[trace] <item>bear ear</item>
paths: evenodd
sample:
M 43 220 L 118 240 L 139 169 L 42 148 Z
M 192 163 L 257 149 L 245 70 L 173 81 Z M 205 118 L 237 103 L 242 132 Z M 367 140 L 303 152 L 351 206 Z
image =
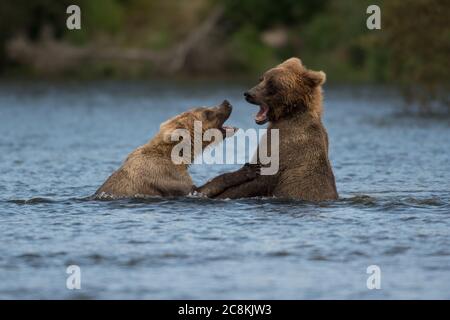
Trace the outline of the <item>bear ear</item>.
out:
M 175 143 L 180 141 L 180 137 L 181 138 L 189 137 L 190 136 L 189 132 L 186 132 L 185 129 L 181 128 L 175 128 L 172 130 L 167 131 L 163 133 L 162 134 L 162 138 L 164 143 L 171 144 Z
M 182 121 L 178 121 L 172 122 L 168 121 L 170 122 L 161 124 L 160 128 L 160 132 L 162 136 L 163 142 L 166 143 L 171 144 L 175 142 L 180 141 L 180 138 L 186 139 L 190 139 L 191 134 L 190 130 L 186 128 L 186 126 Z
M 293 57 L 286 60 L 278 66 L 289 68 L 297 68 L 302 67 L 302 62 L 299 58 L 295 57 Z
M 316 71 L 308 70 L 304 75 L 305 82 L 309 84 L 312 87 L 316 87 L 322 85 L 326 82 L 326 74 L 322 71 Z
M 171 143 L 172 141 L 172 136 L 175 130 L 180 128 L 179 123 L 177 122 L 173 122 L 173 120 L 171 119 L 167 120 L 169 121 L 163 122 L 160 126 L 160 131 L 162 134 L 163 142 L 166 143 Z
M 168 144 L 172 143 L 172 132 L 164 132 L 162 136 L 163 138 L 163 142 L 166 143 L 170 143 Z

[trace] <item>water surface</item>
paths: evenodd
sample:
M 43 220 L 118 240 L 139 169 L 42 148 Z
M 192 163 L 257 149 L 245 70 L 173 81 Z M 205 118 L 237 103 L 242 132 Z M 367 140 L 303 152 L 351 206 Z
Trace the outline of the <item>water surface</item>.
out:
M 119 166 L 129 152 L 149 139 L 158 129 L 161 122 L 191 106 L 218 104 L 226 97 L 235 107 L 229 123 L 242 128 L 256 127 L 252 119 L 257 110 L 241 98 L 246 85 L 223 83 L 160 83 L 91 82 L 58 84 L 46 83 L 0 83 L 0 298 L 51 298 L 74 299 L 78 298 L 251 299 L 357 299 L 450 298 L 450 127 L 448 119 L 405 116 L 399 113 L 399 98 L 389 90 L 377 88 L 326 88 L 324 121 L 330 137 L 330 155 L 341 200 L 317 204 L 273 199 L 217 200 L 188 198 L 105 201 L 85 200 Z M 216 175 L 239 167 L 232 165 L 195 165 L 190 169 L 193 178 L 198 185 Z M 82 290 L 67 290 L 66 285 L 66 267 L 73 264 L 80 266 L 82 274 Z M 366 270 L 371 264 L 381 267 L 381 290 L 368 290 Z

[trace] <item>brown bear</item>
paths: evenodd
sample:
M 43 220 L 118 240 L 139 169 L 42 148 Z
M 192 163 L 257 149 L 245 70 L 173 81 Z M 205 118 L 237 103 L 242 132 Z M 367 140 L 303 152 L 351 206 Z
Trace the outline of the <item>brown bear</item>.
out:
M 325 73 L 307 69 L 298 58 L 291 58 L 264 73 L 260 80 L 259 84 L 244 94 L 246 99 L 249 103 L 259 105 L 260 109 L 255 118 L 256 123 L 260 125 L 269 122 L 267 137 L 270 145 L 270 130 L 279 129 L 279 169 L 277 173 L 272 175 L 261 175 L 251 181 L 229 188 L 215 197 L 220 198 L 234 198 L 264 196 L 271 196 L 312 201 L 333 200 L 338 198 L 333 172 L 328 156 L 328 140 L 327 133 L 321 121 L 322 109 L 322 86 L 326 79 Z
M 196 155 L 195 152 L 200 152 L 213 142 L 202 141 L 202 148 L 190 148 L 191 152 L 187 157 L 189 161 L 177 164 L 172 160 L 172 150 L 179 141 L 172 141 L 172 133 L 177 129 L 186 129 L 190 137 L 194 137 L 194 121 L 202 121 L 202 133 L 209 129 L 219 129 L 224 138 L 234 133 L 235 129 L 223 125 L 229 117 L 233 108 L 226 99 L 220 106 L 196 108 L 176 116 L 161 124 L 159 132 L 149 142 L 133 151 L 119 169 L 113 173 L 95 193 L 95 197 L 104 199 L 113 198 L 149 196 L 184 196 L 196 191 L 208 197 L 212 197 L 222 192 L 227 188 L 250 180 L 256 177 L 259 171 L 258 166 L 246 165 L 240 171 L 223 175 L 212 180 L 203 186 L 198 188 L 194 186 L 188 171 L 188 166 Z

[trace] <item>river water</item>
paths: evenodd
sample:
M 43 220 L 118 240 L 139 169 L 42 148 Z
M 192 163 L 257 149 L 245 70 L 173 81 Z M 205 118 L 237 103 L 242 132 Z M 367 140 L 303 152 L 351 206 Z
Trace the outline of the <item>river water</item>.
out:
M 216 104 L 227 98 L 235 107 L 228 123 L 243 128 L 257 127 L 252 119 L 257 109 L 244 101 L 242 94 L 250 84 L 187 82 L 109 82 L 64 83 L 1 82 L 0 87 L 0 299 L 49 299 L 135 299 L 360 299 L 450 298 L 450 122 L 448 118 L 403 115 L 399 97 L 389 89 L 365 87 L 326 87 L 324 122 L 330 137 L 330 155 L 341 200 L 317 204 L 273 199 L 211 200 L 192 197 L 167 199 L 96 201 L 86 199 L 121 163 L 129 152 L 149 139 L 166 119 L 192 106 Z M 196 185 L 240 165 L 193 165 L 190 170 Z M 69 290 L 66 286 L 68 265 L 78 265 L 81 271 L 81 290 Z M 374 265 L 379 268 L 381 289 L 369 290 L 367 268 Z

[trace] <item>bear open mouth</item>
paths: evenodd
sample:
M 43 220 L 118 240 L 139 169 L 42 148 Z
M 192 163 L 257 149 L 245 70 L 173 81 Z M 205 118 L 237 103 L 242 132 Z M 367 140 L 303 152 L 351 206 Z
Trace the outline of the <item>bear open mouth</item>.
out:
M 225 138 L 234 135 L 239 129 L 235 127 L 226 125 L 222 125 L 219 129 L 222 133 L 224 137 Z
M 228 114 L 228 115 L 224 120 L 222 123 L 222 124 L 219 129 L 222 133 L 223 134 L 223 138 L 226 138 L 234 135 L 238 129 L 238 128 L 232 126 L 224 125 L 224 124 L 228 119 L 230 116 L 230 114 Z
M 255 118 L 255 122 L 259 125 L 265 124 L 268 120 L 268 116 L 267 116 L 269 109 L 268 105 L 262 104 L 258 107 L 260 107 L 260 109 L 258 113 L 256 114 Z
M 224 100 L 219 106 L 212 108 L 216 114 L 216 118 L 220 119 L 218 124 L 217 129 L 221 131 L 223 138 L 226 138 L 232 136 L 239 129 L 231 126 L 225 125 L 223 124 L 227 121 L 231 114 L 232 110 L 232 105 L 226 100 Z

